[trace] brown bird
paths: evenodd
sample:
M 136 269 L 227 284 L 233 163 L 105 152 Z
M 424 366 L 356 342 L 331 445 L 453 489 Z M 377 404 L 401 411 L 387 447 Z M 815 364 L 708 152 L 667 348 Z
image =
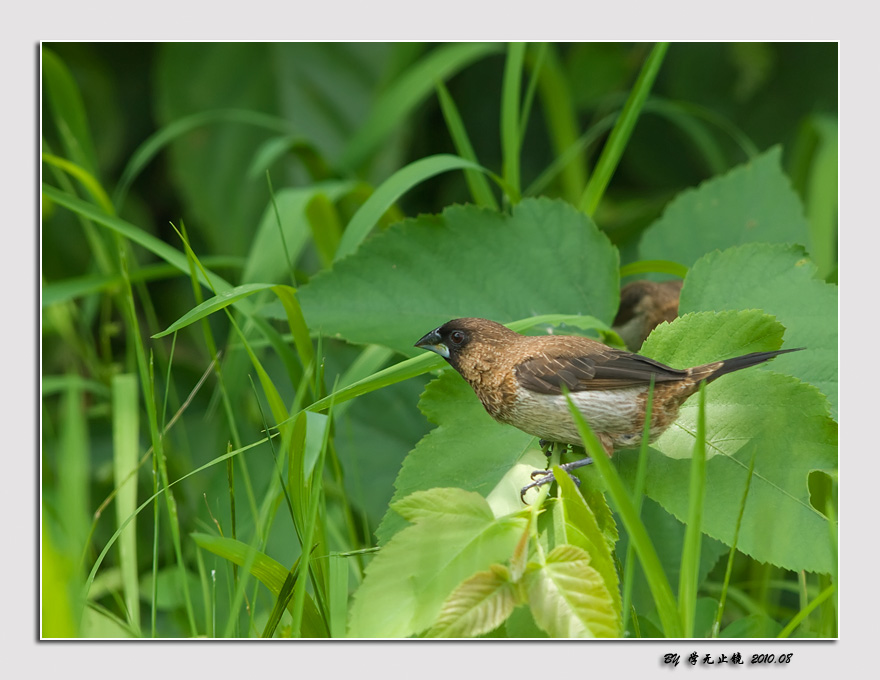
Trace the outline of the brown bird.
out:
M 679 299 L 683 281 L 678 279 L 659 283 L 646 280 L 638 280 L 627 284 L 621 289 L 619 309 L 612 326 L 630 350 L 637 351 L 654 328 L 664 321 L 669 322 L 675 319 L 678 313 Z
M 553 442 L 582 446 L 582 442 L 562 391 L 563 385 L 609 456 L 614 450 L 634 447 L 641 441 L 649 386 L 652 376 L 655 382 L 649 438 L 653 442 L 676 420 L 681 404 L 698 390 L 701 381 L 710 382 L 726 374 L 761 363 L 781 354 L 799 350 L 791 349 L 754 353 L 684 369 L 674 369 L 654 360 L 623 350 L 611 348 L 592 339 L 576 336 L 524 336 L 492 321 L 480 318 L 460 318 L 448 322 L 423 336 L 414 346 L 433 351 L 443 357 L 471 386 L 488 413 L 497 421 L 512 425 L 542 440 L 542 447 Z M 567 471 L 591 463 L 590 457 L 561 466 Z M 522 492 L 552 480 L 551 474 L 523 488 Z

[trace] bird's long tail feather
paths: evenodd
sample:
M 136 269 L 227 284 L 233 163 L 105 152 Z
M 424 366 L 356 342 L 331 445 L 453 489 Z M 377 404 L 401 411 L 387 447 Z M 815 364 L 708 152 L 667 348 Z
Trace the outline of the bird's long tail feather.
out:
M 779 355 L 791 352 L 799 351 L 806 348 L 794 348 L 774 351 L 758 352 L 752 353 L 729 359 L 723 361 L 721 366 L 711 373 L 707 379 L 708 383 L 724 375 L 765 362 Z

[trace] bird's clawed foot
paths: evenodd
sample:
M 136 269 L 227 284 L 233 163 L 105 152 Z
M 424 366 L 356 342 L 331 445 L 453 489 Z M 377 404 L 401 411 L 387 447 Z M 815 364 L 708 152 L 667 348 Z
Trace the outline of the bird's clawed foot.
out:
M 521 489 L 521 501 L 525 503 L 525 495 L 527 491 L 533 488 L 538 488 L 554 480 L 554 475 L 544 470 L 536 470 L 530 474 L 533 481 Z M 593 462 L 591 458 L 587 457 L 582 459 L 561 465 L 560 468 L 568 474 L 570 478 L 574 481 L 575 485 L 579 485 L 581 481 L 571 474 L 572 470 L 591 464 Z

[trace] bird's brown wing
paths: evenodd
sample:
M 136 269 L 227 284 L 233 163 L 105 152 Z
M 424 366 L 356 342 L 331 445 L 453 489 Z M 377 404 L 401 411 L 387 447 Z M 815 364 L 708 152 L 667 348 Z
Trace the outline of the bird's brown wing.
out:
M 561 394 L 563 384 L 570 391 L 615 389 L 649 384 L 653 374 L 655 383 L 679 380 L 687 375 L 687 371 L 674 369 L 646 357 L 609 348 L 605 351 L 576 356 L 559 356 L 541 355 L 528 359 L 517 366 L 515 370 L 518 381 L 525 389 L 544 394 Z

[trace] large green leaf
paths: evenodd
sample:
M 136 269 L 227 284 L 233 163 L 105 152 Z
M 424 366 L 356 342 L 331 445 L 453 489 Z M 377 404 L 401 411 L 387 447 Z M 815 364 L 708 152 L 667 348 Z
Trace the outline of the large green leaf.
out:
M 436 488 L 411 495 L 393 506 L 412 524 L 401 531 L 389 541 L 367 567 L 364 580 L 354 597 L 348 630 L 349 637 L 405 637 L 420 633 L 435 623 L 447 598 L 466 579 L 496 563 L 507 562 L 529 523 L 525 517 L 508 516 L 496 518 L 487 502 L 478 494 L 450 488 Z
M 803 347 L 807 350 L 775 359 L 773 368 L 797 377 L 814 385 L 829 399 L 833 416 L 837 415 L 837 362 L 838 352 L 837 329 L 837 286 L 826 283 L 817 277 L 816 267 L 805 255 L 802 247 L 764 244 L 749 244 L 708 254 L 695 263 L 681 293 L 680 312 L 758 308 L 773 316 L 785 326 L 786 347 Z
M 645 231 L 639 246 L 640 260 L 656 259 L 671 260 L 689 266 L 704 254 L 714 250 L 756 241 L 771 243 L 808 243 L 809 228 L 801 203 L 780 166 L 781 150 L 776 146 L 765 153 L 719 177 L 706 181 L 696 189 L 684 191 L 669 203 L 662 216 Z
M 834 563 L 828 519 L 809 504 L 808 477 L 811 471 L 836 469 L 836 425 L 829 415 L 826 400 L 815 387 L 774 371 L 785 369 L 781 356 L 770 363 L 724 376 L 706 388 L 707 483 L 701 531 L 727 544 L 732 544 L 739 504 L 745 487 L 751 457 L 755 455 L 754 472 L 736 548 L 757 559 L 790 569 L 829 573 Z M 761 349 L 770 349 L 780 341 L 770 318 L 753 309 L 749 312 L 733 312 L 689 314 L 655 330 L 641 350 L 646 355 L 679 368 Z M 648 459 L 647 494 L 682 522 L 687 517 L 688 499 L 686 489 L 697 419 L 696 399 L 685 402 L 675 423 L 657 441 Z M 619 455 L 622 473 L 635 476 L 635 455 Z M 746 342 L 736 329 L 745 328 L 758 341 Z
M 542 314 L 558 313 L 591 315 L 608 324 L 614 316 L 618 299 L 618 255 L 612 245 L 588 218 L 563 201 L 531 198 L 517 205 L 510 217 L 470 206 L 452 206 L 438 216 L 423 216 L 400 223 L 364 242 L 354 254 L 335 263 L 331 272 L 319 274 L 300 290 L 300 300 L 311 331 L 363 344 L 383 344 L 410 356 L 416 352 L 411 345 L 426 332 L 452 318 L 477 315 L 503 323 Z

